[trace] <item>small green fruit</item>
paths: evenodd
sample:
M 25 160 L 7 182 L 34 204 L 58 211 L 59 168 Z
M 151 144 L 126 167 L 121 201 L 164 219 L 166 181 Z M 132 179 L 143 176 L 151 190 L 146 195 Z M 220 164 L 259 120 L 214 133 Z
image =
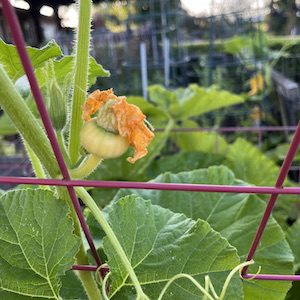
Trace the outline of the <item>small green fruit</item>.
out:
M 129 146 L 127 139 L 117 134 L 112 133 L 105 130 L 97 125 L 97 120 L 94 118 L 84 124 L 82 128 L 80 136 L 81 144 L 85 150 L 89 153 L 101 158 L 105 159 L 116 158 L 120 156 L 126 152 Z

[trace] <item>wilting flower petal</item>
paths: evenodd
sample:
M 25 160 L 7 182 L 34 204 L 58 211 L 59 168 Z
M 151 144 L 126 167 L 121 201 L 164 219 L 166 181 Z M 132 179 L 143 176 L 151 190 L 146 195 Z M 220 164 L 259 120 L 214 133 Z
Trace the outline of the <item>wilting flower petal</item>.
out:
M 113 94 L 113 89 L 109 89 L 104 91 L 97 90 L 90 94 L 84 104 L 82 108 L 83 112 L 82 117 L 85 121 L 89 121 L 90 120 L 92 115 L 97 112 L 102 105 L 106 102 L 111 99 L 117 99 L 117 96 Z
M 154 136 L 154 135 L 144 123 L 146 117 L 145 116 L 138 107 L 132 104 L 128 104 L 125 99 L 125 97 L 119 97 L 118 101 L 113 105 L 113 109 L 115 113 L 117 119 L 118 127 L 119 134 L 127 138 L 130 145 L 134 147 L 134 156 L 127 159 L 130 163 L 134 163 L 137 160 L 143 157 L 148 154 L 147 147 Z

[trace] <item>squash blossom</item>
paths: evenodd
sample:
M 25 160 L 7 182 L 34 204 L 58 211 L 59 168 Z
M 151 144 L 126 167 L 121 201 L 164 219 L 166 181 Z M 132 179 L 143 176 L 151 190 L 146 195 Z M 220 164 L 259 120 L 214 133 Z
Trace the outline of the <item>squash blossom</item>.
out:
M 134 152 L 133 157 L 126 158 L 130 163 L 134 163 L 139 159 L 148 154 L 147 147 L 153 138 L 154 135 L 147 125 L 146 117 L 137 106 L 127 103 L 126 97 L 122 96 L 119 97 L 114 94 L 112 89 L 103 91 L 97 90 L 90 94 L 82 107 L 83 112 L 82 116 L 85 122 L 81 131 L 81 144 L 88 152 L 102 158 L 114 158 L 119 156 L 126 152 L 129 146 L 134 147 Z M 98 112 L 97 117 L 93 118 L 91 116 Z
M 258 73 L 252 77 L 251 78 L 249 82 L 250 86 L 250 91 L 248 92 L 248 96 L 253 96 L 263 91 L 264 87 L 264 79 L 262 75 L 263 74 Z

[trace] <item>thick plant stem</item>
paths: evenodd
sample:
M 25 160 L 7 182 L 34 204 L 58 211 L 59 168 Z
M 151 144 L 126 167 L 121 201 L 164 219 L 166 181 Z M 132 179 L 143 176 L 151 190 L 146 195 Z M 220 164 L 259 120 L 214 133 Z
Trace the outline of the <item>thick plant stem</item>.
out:
M 83 123 L 81 116 L 82 113 L 81 108 L 85 100 L 88 81 L 89 57 L 90 36 L 91 24 L 91 0 L 79 0 L 79 20 L 76 44 L 75 73 L 74 85 L 73 89 L 72 102 L 72 106 L 70 122 L 69 154 L 72 165 L 74 165 L 77 161 L 79 156 L 80 144 L 79 133 Z
M 59 168 L 48 139 L 44 131 L 41 127 L 37 120 L 30 110 L 21 96 L 18 92 L 1 65 L 0 66 L 0 105 L 11 119 L 18 130 L 22 135 L 23 139 L 28 143 L 36 155 L 50 174 L 52 176 L 59 174 Z
M 102 158 L 100 158 L 92 154 L 90 154 L 80 165 L 78 168 L 71 170 L 70 169 L 70 174 L 71 178 L 80 178 L 80 179 L 84 178 L 88 176 L 98 167 L 102 160 Z
M 144 293 L 142 289 L 138 279 L 132 267 L 130 262 L 127 257 L 120 243 L 112 229 L 107 221 L 104 216 L 102 212 L 96 204 L 93 199 L 84 188 L 80 187 L 79 188 L 75 188 L 76 192 L 77 192 L 81 199 L 91 211 L 95 218 L 101 226 L 107 237 L 110 241 L 119 258 L 126 269 L 131 280 L 136 290 L 137 294 L 137 299 L 144 300 L 150 300 Z

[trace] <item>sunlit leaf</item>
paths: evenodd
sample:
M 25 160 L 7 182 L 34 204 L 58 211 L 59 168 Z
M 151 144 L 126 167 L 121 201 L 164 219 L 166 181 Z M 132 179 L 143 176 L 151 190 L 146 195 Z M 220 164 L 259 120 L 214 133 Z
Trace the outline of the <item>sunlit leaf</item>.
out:
M 239 260 L 235 248 L 210 227 L 207 222 L 200 220 L 194 221 L 181 214 L 177 214 L 159 206 L 151 205 L 151 202 L 132 195 L 119 200 L 111 209 L 109 215 L 109 221 L 129 260 L 146 294 L 152 299 L 157 299 L 160 292 L 167 281 L 177 274 L 182 273 L 190 274 L 203 284 L 203 278 L 206 273 L 211 273 L 218 292 L 226 277 L 227 272 L 239 264 Z M 110 292 L 114 299 L 129 299 L 123 295 L 131 292 L 132 284 L 124 267 L 118 258 L 109 240 L 104 238 L 104 249 L 108 257 L 108 261 L 111 271 L 112 286 Z M 172 285 L 164 299 L 174 299 L 173 295 L 176 295 L 176 300 L 187 299 L 200 299 L 201 293 L 189 281 L 180 279 Z M 236 299 L 243 299 L 242 295 L 241 282 L 237 279 L 232 283 L 230 295 L 234 289 Z
M 59 299 L 59 292 L 61 284 L 60 278 L 71 266 L 74 262 L 74 257 L 78 250 L 79 244 L 79 240 L 73 233 L 73 227 L 72 220 L 68 217 L 69 209 L 67 203 L 55 198 L 52 192 L 38 189 L 35 190 L 27 189 L 9 192 L 3 195 L 0 200 L 0 289 L 4 291 L 12 293 L 17 300 L 21 296 L 33 297 L 35 299 L 45 298 L 50 299 Z
M 237 248 L 241 260 L 245 260 L 248 251 L 263 213 L 266 205 L 264 201 L 255 196 L 251 196 L 243 194 L 208 193 L 180 192 L 145 190 L 121 190 L 115 197 L 115 201 L 120 197 L 133 193 L 145 199 L 150 199 L 153 203 L 169 209 L 178 213 L 183 213 L 188 217 L 196 220 L 199 218 L 205 220 L 217 231 L 228 240 L 230 244 Z M 271 216 L 259 247 L 254 258 L 256 265 L 250 268 L 250 272 L 256 273 L 259 266 L 261 266 L 261 273 L 286 274 L 293 274 L 293 262 L 294 258 L 291 250 L 285 239 L 284 234 L 277 222 Z M 210 167 L 212 168 L 196 170 L 189 172 L 184 172 L 176 174 L 166 173 L 157 177 L 153 182 L 160 182 L 183 183 L 240 185 L 241 184 L 246 184 L 234 178 L 234 174 L 225 167 Z M 260 295 L 264 295 L 264 299 L 277 300 L 283 299 L 290 286 L 290 282 L 256 281 L 244 281 L 245 300 L 262 299 Z
M 7 44 L 2 40 L 0 38 L 0 62 L 3 66 L 8 75 L 14 82 L 24 74 L 24 70 L 15 46 L 13 45 Z M 32 64 L 34 68 L 38 68 L 42 66 L 45 62 L 51 59 L 58 57 L 62 55 L 61 49 L 60 48 L 55 41 L 51 41 L 41 49 L 30 47 L 26 47 Z

